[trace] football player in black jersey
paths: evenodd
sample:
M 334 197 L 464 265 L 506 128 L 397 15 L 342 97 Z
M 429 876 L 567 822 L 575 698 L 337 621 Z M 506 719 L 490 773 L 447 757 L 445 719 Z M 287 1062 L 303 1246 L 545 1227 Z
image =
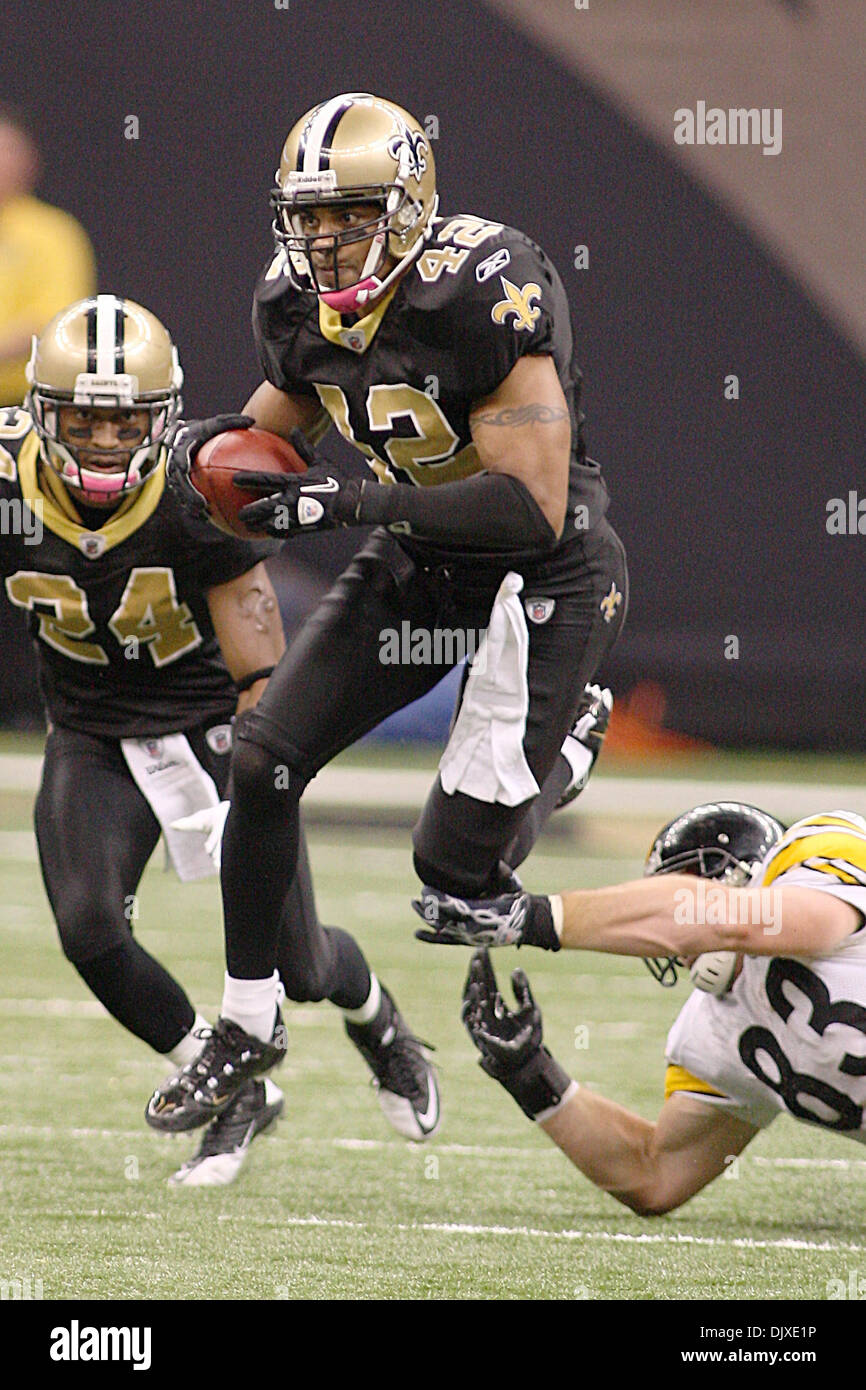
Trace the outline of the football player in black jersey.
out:
M 266 1071 L 280 1055 L 282 1034 L 272 986 L 281 905 L 298 848 L 298 802 L 307 783 L 328 760 L 391 713 L 429 691 L 466 651 L 474 653 L 440 771 L 414 833 L 415 868 L 425 885 L 472 900 L 502 892 L 551 808 L 588 774 L 610 708 L 610 693 L 587 687 L 616 638 L 625 615 L 627 584 L 623 547 L 605 517 L 607 494 L 599 466 L 586 458 L 568 304 L 560 279 L 545 253 L 520 231 L 472 214 L 439 217 L 432 147 L 418 121 L 391 102 L 354 92 L 317 105 L 296 124 L 285 143 L 272 197 L 277 252 L 256 285 L 252 323 L 265 379 L 247 405 L 245 414 L 189 424 L 178 435 L 168 470 L 179 492 L 190 492 L 189 466 L 200 443 L 223 429 L 252 423 L 296 439 L 311 465 L 305 476 L 247 475 L 247 486 L 263 495 L 245 509 L 244 517 L 279 538 L 369 523 L 378 528 L 299 633 L 257 706 L 239 722 L 222 876 L 228 971 L 221 1021 L 189 1075 L 169 1079 L 149 1103 L 149 1120 L 163 1128 L 200 1125 L 229 1101 L 241 1078 Z M 366 457 L 372 476 L 362 480 L 315 456 L 313 447 L 331 422 Z M 242 870 L 253 856 L 261 869 L 253 880 Z
M 129 300 L 102 294 L 61 311 L 33 346 L 26 408 L 0 411 L 0 492 L 7 514 L 21 520 L 0 542 L 0 568 L 9 600 L 28 612 L 50 727 L 35 815 L 40 864 L 65 954 L 94 994 L 123 1026 L 181 1066 L 198 1055 L 203 1024 L 182 988 L 133 936 L 138 882 L 163 828 L 174 864 L 183 878 L 214 872 L 205 842 L 176 827 L 189 822 L 206 831 L 216 854 L 227 803 L 233 717 L 254 707 L 285 647 L 279 609 L 262 557 L 274 551 L 272 541 L 250 543 L 222 533 L 184 507 L 165 485 L 165 441 L 179 411 L 182 375 L 170 336 L 152 313 Z M 304 843 L 289 891 L 287 921 L 304 923 L 303 933 L 282 936 L 277 964 L 289 980 L 304 979 L 303 1000 L 330 999 L 344 1011 L 349 1035 L 367 1060 L 377 1056 L 378 1034 L 370 1025 L 386 997 L 352 937 L 317 920 Z M 190 1186 L 228 1182 L 237 1174 L 251 1138 L 279 1115 L 283 1097 L 271 1081 L 248 1083 L 208 1130 L 197 1154 L 173 1179 Z M 404 1026 L 380 1091 L 383 1109 L 401 1133 L 420 1138 L 399 1070 L 419 1065 L 420 1046 Z

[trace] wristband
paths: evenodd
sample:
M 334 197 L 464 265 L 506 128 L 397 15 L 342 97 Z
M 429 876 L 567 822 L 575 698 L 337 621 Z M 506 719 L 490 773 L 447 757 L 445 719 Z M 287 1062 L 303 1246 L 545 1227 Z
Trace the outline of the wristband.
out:
M 268 678 L 273 672 L 276 667 L 272 665 L 257 669 L 235 682 L 236 689 L 239 694 L 244 692 L 251 688 L 257 681 Z
M 525 923 L 522 929 L 519 945 L 527 945 L 558 952 L 561 948 L 560 934 L 557 930 L 553 898 L 541 895 L 529 895 L 529 909 Z
M 526 1116 L 531 1120 L 558 1107 L 572 1085 L 572 1078 L 548 1051 L 543 1045 L 517 1071 L 510 1071 L 484 1055 L 480 1061 L 481 1068 L 499 1082 L 510 1093 Z

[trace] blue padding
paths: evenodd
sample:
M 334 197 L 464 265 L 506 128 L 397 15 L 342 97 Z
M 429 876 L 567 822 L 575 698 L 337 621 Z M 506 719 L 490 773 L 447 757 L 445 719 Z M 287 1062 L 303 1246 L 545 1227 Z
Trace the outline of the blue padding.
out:
M 388 718 L 367 736 L 370 741 L 426 741 L 444 744 L 447 739 L 450 723 L 458 693 L 463 668 L 462 664 L 453 670 L 428 694 Z

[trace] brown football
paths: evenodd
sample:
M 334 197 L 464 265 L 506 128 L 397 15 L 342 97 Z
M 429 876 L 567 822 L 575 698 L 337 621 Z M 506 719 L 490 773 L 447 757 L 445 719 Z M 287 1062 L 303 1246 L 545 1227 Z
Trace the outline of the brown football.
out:
M 190 471 L 190 481 L 207 502 L 212 522 L 226 532 L 243 538 L 263 540 L 265 533 L 248 528 L 239 518 L 240 508 L 266 494 L 236 487 L 233 480 L 235 474 L 241 471 L 259 471 L 298 475 L 306 471 L 307 466 L 292 445 L 280 436 L 257 428 L 225 431 L 205 442 L 195 455 Z

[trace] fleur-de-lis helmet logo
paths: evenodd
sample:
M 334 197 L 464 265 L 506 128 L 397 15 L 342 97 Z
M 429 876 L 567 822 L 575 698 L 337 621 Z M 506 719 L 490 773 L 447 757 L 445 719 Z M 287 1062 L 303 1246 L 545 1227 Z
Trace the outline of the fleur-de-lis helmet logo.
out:
M 411 175 L 419 182 L 428 165 L 425 155 L 427 143 L 423 133 L 405 127 L 403 131 L 390 137 L 387 147 L 388 153 L 398 162 L 401 179 Z

